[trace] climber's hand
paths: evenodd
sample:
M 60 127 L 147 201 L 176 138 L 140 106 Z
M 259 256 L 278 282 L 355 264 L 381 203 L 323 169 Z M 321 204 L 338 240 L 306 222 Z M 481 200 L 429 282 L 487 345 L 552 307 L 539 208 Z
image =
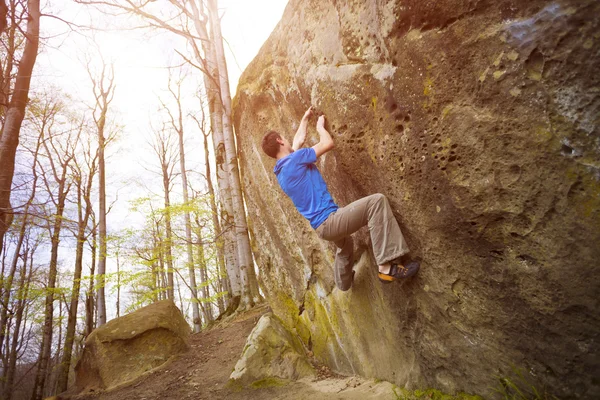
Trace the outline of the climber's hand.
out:
M 318 132 L 320 129 L 324 129 L 325 123 L 325 117 L 326 116 L 323 115 L 319 116 L 316 126 Z
M 314 109 L 312 106 L 308 108 L 303 117 L 305 120 L 309 118 L 313 115 Z

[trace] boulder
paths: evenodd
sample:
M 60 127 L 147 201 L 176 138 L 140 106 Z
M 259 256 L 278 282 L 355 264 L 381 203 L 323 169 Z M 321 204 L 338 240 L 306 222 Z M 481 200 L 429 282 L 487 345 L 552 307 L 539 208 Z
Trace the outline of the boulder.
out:
M 409 387 L 491 394 L 501 378 L 510 378 L 514 365 L 534 387 L 561 397 L 600 398 L 598 297 L 600 270 L 600 58 L 600 2 L 592 0 L 534 1 L 439 0 L 324 1 L 290 1 L 278 26 L 241 77 L 234 103 L 234 121 L 256 259 L 266 299 L 287 328 L 295 330 L 317 358 L 335 371 L 386 380 Z M 372 254 L 369 249 L 367 230 L 358 232 L 355 286 L 345 294 L 334 288 L 332 266 L 335 246 L 319 239 L 280 188 L 272 171 L 275 163 L 261 151 L 260 140 L 268 130 L 275 129 L 291 140 L 303 113 L 312 104 L 325 115 L 337 148 L 316 162 L 336 202 L 342 206 L 369 194 L 380 192 L 388 197 L 413 253 L 423 259 L 421 273 L 409 282 L 384 286 L 378 282 Z M 307 146 L 316 144 L 315 117 L 310 124 Z
M 269 313 L 262 316 L 248 338 L 240 359 L 237 363 L 230 377 L 233 382 L 242 386 L 247 386 L 272 379 L 283 380 L 294 380 L 314 375 L 315 371 L 307 359 L 303 345 L 297 336 L 289 332 L 273 314 Z
M 115 319 L 96 329 L 86 339 L 84 351 L 75 369 L 76 377 L 75 387 L 78 392 L 92 390 L 109 389 L 132 380 L 149 371 L 162 365 L 173 356 L 187 351 L 188 347 L 187 341 L 191 331 L 181 312 L 171 300 L 163 300 L 142 308 L 125 316 Z

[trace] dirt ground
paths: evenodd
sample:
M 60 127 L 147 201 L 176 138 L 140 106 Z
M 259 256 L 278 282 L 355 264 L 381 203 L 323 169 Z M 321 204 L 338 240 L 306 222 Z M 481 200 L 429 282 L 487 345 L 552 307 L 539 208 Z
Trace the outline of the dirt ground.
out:
M 192 335 L 190 339 L 190 351 L 152 372 L 127 385 L 105 392 L 91 393 L 70 398 L 74 400 L 181 400 L 189 399 L 200 400 L 230 399 L 234 400 L 283 399 L 309 399 L 313 400 L 328 399 L 397 399 L 392 385 L 386 382 L 377 382 L 356 377 L 344 377 L 333 374 L 323 366 L 317 366 L 319 372 L 317 377 L 290 383 L 284 386 L 240 390 L 228 385 L 229 377 L 244 347 L 246 339 L 261 316 L 269 310 L 267 306 L 262 306 L 224 321 L 208 330 Z

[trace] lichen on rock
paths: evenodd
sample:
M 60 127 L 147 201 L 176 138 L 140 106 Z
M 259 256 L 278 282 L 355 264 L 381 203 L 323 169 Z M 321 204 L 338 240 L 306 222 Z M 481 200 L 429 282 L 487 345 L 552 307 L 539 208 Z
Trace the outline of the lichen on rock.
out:
M 238 137 L 247 203 L 262 286 L 275 314 L 311 348 L 317 358 L 338 372 L 384 379 L 409 388 L 437 388 L 445 392 L 465 391 L 486 394 L 514 366 L 526 371 L 531 382 L 559 397 L 599 398 L 599 356 L 597 305 L 600 247 L 600 56 L 597 47 L 600 24 L 600 2 L 587 0 L 513 2 L 388 0 L 376 2 L 291 0 L 279 25 L 240 79 L 234 107 L 234 122 Z M 380 286 L 369 250 L 359 257 L 354 288 L 343 294 L 332 286 L 333 245 L 320 240 L 279 187 L 272 171 L 274 162 L 260 151 L 261 135 L 273 128 L 291 139 L 303 113 L 311 104 L 325 114 L 337 148 L 316 162 L 336 202 L 342 206 L 369 194 L 380 192 L 388 197 L 414 255 L 423 258 L 421 274 L 403 285 Z M 360 249 L 369 249 L 368 234 L 359 231 L 356 243 Z M 318 137 L 311 126 L 307 146 L 315 145 Z
M 235 368 L 230 377 L 234 384 L 242 386 L 248 386 L 256 388 L 272 385 L 279 385 L 285 382 L 315 375 L 315 372 L 305 353 L 304 347 L 300 339 L 286 329 L 273 314 L 269 313 L 262 316 L 248 338 L 240 359 L 236 364 Z

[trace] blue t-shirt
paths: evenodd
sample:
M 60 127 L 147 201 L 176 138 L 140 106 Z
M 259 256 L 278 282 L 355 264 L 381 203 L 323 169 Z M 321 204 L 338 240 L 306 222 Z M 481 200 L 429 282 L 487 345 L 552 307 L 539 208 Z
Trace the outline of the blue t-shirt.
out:
M 281 187 L 284 191 L 292 200 L 298 210 L 310 223 L 313 229 L 318 228 L 327 218 L 330 214 L 338 209 L 338 207 L 333 200 L 322 177 L 315 164 L 317 160 L 316 151 L 312 148 L 302 148 L 277 161 L 274 171 Z

